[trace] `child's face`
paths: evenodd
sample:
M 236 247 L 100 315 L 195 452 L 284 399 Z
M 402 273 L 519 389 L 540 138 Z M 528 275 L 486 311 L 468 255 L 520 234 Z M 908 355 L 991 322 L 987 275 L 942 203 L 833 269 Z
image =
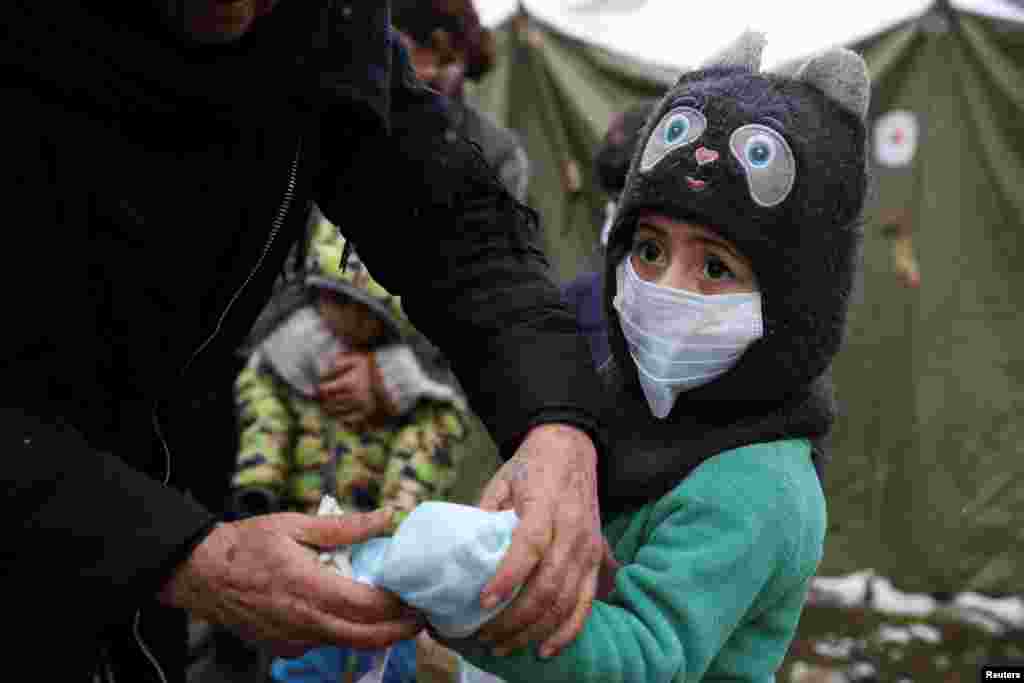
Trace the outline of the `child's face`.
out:
M 713 231 L 702 226 L 680 221 L 656 214 L 645 214 L 639 219 L 630 255 L 633 268 L 641 279 L 654 284 L 706 295 L 746 293 L 759 291 L 750 262 L 736 247 Z
M 334 335 L 345 340 L 355 349 L 368 349 L 378 345 L 385 333 L 385 323 L 366 306 L 360 303 L 336 297 L 329 292 L 321 290 L 318 297 L 318 310 L 325 323 Z

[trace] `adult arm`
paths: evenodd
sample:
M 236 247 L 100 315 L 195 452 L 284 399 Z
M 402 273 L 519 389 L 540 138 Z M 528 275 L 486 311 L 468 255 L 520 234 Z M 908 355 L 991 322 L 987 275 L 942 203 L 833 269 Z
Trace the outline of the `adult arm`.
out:
M 535 214 L 512 197 L 475 147 L 461 136 L 450 136 L 444 99 L 415 80 L 403 49 L 394 45 L 390 135 L 355 135 L 345 126 L 325 124 L 323 145 L 328 156 L 319 178 L 316 200 L 328 219 L 343 228 L 372 274 L 387 290 L 402 298 L 403 309 L 416 327 L 446 354 L 473 408 L 489 428 L 507 460 L 532 427 L 553 422 L 574 425 L 598 441 L 601 388 L 584 339 L 578 336 L 573 316 L 562 302 L 542 249 Z

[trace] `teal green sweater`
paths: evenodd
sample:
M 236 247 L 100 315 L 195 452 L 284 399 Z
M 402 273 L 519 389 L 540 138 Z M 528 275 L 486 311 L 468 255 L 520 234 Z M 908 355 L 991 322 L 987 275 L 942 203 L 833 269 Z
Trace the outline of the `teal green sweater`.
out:
M 611 595 L 596 604 L 579 637 L 557 657 L 541 661 L 529 647 L 503 658 L 492 657 L 480 646 L 463 641 L 456 648 L 472 663 L 510 682 L 665 682 L 729 681 L 772 682 L 795 632 L 809 585 L 821 559 L 826 526 L 826 504 L 805 439 L 751 445 L 719 454 L 702 464 L 667 495 L 606 525 L 605 533 L 621 566 Z

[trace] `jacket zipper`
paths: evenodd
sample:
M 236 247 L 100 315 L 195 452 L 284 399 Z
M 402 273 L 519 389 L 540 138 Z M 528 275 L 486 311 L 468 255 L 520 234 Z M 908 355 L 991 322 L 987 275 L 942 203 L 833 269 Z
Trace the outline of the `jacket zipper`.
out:
M 199 356 L 204 352 L 219 334 L 228 315 L 246 288 L 259 271 L 285 222 L 295 195 L 299 165 L 301 160 L 303 139 L 300 135 L 290 168 L 288 181 L 283 197 L 273 221 L 271 230 L 264 244 L 261 254 L 246 278 L 234 293 L 221 313 L 213 330 L 208 336 L 193 352 L 179 373 L 179 378 L 183 378 Z M 162 483 L 167 486 L 170 482 L 172 454 L 164 436 L 159 416 L 159 399 L 153 403 L 151 414 L 154 431 L 160 443 L 165 456 L 165 472 Z M 141 608 L 136 611 L 133 627 L 133 633 L 137 644 L 144 655 L 153 667 L 162 683 L 167 683 L 167 679 L 163 670 L 155 656 L 142 638 L 140 630 Z

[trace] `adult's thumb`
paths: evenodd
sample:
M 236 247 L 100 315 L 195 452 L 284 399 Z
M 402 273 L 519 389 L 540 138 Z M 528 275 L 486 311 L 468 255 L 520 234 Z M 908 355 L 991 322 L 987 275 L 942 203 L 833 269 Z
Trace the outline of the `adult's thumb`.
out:
M 340 515 L 310 516 L 301 529 L 298 540 L 308 545 L 324 548 L 356 544 L 377 536 L 388 534 L 392 531 L 392 513 L 390 509 L 383 508 L 369 513 L 352 512 Z

